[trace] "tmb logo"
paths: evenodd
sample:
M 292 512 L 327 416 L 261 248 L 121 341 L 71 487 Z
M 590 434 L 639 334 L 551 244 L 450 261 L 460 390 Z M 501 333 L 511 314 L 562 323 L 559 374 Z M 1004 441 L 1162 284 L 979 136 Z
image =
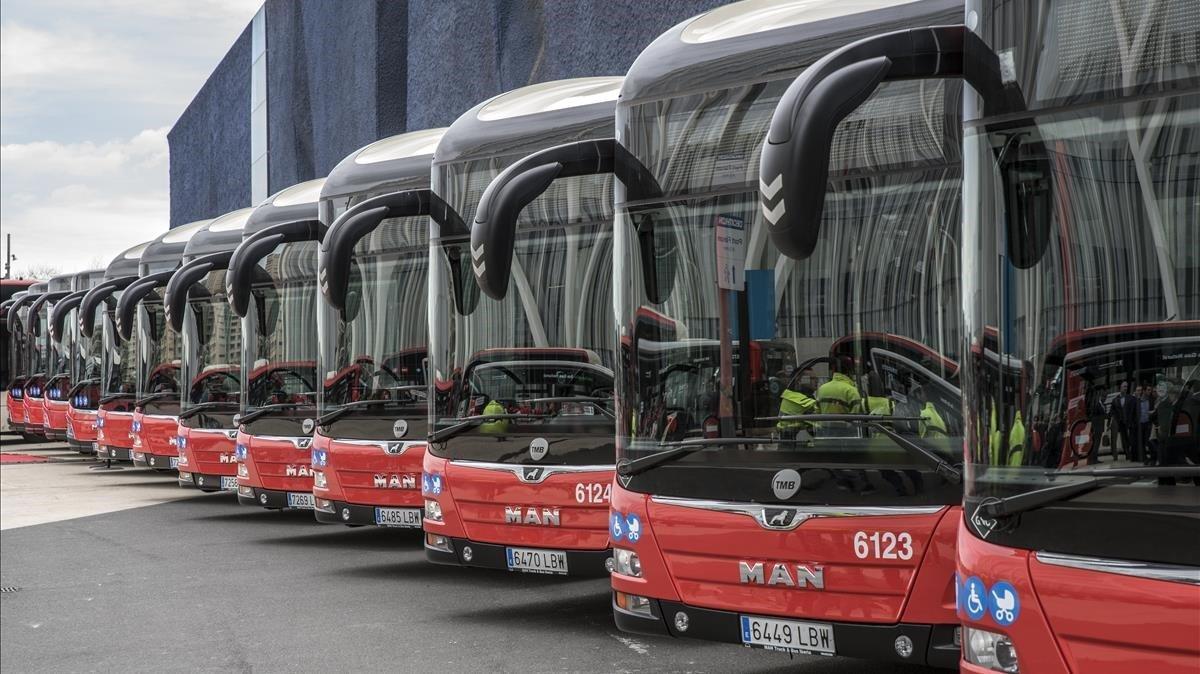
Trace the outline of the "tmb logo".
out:
M 376 488 L 401 489 L 415 489 L 417 483 L 415 474 L 374 474 L 373 479 L 373 486 Z
M 561 526 L 561 521 L 559 508 L 541 508 L 540 512 L 536 507 L 505 506 L 505 524 L 515 524 L 549 526 Z
M 741 583 L 801 588 L 824 589 L 824 571 L 823 566 L 816 564 L 795 564 L 794 571 L 786 564 L 774 562 L 769 577 L 765 573 L 763 562 L 753 562 L 739 561 L 739 579 Z

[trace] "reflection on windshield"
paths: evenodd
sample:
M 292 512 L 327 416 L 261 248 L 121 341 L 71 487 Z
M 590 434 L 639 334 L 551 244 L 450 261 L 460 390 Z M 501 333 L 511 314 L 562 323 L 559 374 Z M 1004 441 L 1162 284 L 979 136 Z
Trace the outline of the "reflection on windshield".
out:
M 1194 159 L 1200 151 L 1200 97 L 1195 94 L 1129 103 L 1098 105 L 1039 117 L 1027 127 L 973 132 L 967 140 L 979 156 L 991 156 L 1014 136 L 1041 138 L 1051 155 L 1043 164 L 1051 175 L 1023 175 L 1025 182 L 1055 185 L 1055 207 L 1030 206 L 1019 215 L 1047 236 L 1048 243 L 1031 269 L 1018 269 L 991 247 L 1006 236 L 995 230 L 1005 197 L 990 160 L 975 171 L 979 249 L 965 251 L 973 259 L 979 290 L 968 304 L 972 333 L 972 385 L 967 392 L 974 481 L 969 485 L 968 497 L 1002 496 L 1043 487 L 1059 473 L 1081 469 L 1200 465 L 1200 273 L 1200 209 L 1195 198 Z M 1168 476 L 1102 490 L 1089 499 L 1124 499 L 1148 486 L 1177 484 Z
M 479 293 L 467 263 L 465 284 L 454 282 L 450 255 L 470 261 L 469 240 L 449 237 L 432 242 L 431 296 L 452 299 L 431 304 L 430 369 L 434 394 L 433 433 L 457 426 L 463 435 L 432 448 L 450 457 L 476 460 L 607 465 L 613 464 L 612 418 L 603 412 L 611 409 L 612 374 L 615 358 L 611 304 L 611 176 L 587 176 L 560 180 L 522 211 L 513 252 L 512 273 L 506 297 L 499 302 Z M 494 176 L 514 158 L 498 158 L 436 168 L 433 189 L 468 222 L 472 219 L 480 194 Z M 531 441 L 545 435 L 549 445 L 548 454 L 531 459 Z M 464 418 L 494 414 L 527 416 L 460 425 Z
M 326 339 L 322 340 L 321 370 L 324 374 L 321 407 L 322 414 L 345 404 L 371 400 L 388 401 L 419 407 L 413 410 L 423 421 L 425 417 L 425 380 L 427 317 L 428 222 L 426 217 L 388 219 L 357 243 L 352 264 L 346 311 L 341 316 L 322 311 L 323 328 Z M 377 409 L 364 406 L 360 410 Z
M 243 412 L 267 405 L 289 404 L 315 407 L 319 382 L 316 370 L 318 300 L 316 282 L 316 242 L 284 243 L 260 261 L 252 288 L 253 303 L 248 317 L 242 362 L 242 375 L 244 383 Z
M 115 299 L 105 312 L 103 325 L 104 355 L 103 360 L 104 382 L 103 395 L 125 394 L 132 397 L 136 395 L 137 373 L 136 334 L 129 340 L 119 340 L 117 335 L 113 310 Z
M 137 335 L 134 339 L 138 348 L 138 377 L 137 394 L 139 398 L 157 394 L 173 394 L 172 398 L 177 397 L 180 389 L 179 379 L 182 351 L 180 335 L 167 327 L 163 302 L 159 290 L 148 295 L 139 303 Z
M 961 464 L 962 419 L 958 367 L 960 345 L 958 244 L 960 187 L 957 137 L 958 84 L 943 82 L 885 84 L 837 129 L 831 153 L 832 176 L 816 252 L 804 261 L 781 257 L 770 243 L 755 191 L 721 194 L 731 186 L 756 184 L 760 143 L 783 84 L 776 82 L 627 108 L 621 112 L 639 125 L 627 142 L 677 200 L 619 208 L 616 290 L 624 365 L 617 376 L 625 407 L 618 414 L 618 457 L 636 461 L 685 440 L 701 447 L 635 476 L 629 487 L 665 494 L 760 500 L 761 488 L 728 472 L 708 485 L 679 471 L 707 467 L 779 469 L 806 466 L 805 497 L 821 502 L 853 501 L 874 493 L 938 503 L 958 502 L 958 489 L 933 472 L 929 454 L 948 464 Z M 752 444 L 702 443 L 702 440 L 753 438 Z
M 242 325 L 227 302 L 225 291 L 225 270 L 212 270 L 190 290 L 182 337 L 182 344 L 185 356 L 183 360 L 183 380 L 189 384 L 181 402 L 181 410 L 185 411 L 198 405 L 219 406 L 229 413 L 236 412 L 240 396 L 240 360 Z

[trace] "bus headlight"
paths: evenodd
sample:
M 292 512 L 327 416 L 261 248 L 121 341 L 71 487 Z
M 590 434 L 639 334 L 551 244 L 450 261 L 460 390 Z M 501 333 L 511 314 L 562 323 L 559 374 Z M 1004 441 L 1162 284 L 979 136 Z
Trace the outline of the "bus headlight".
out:
M 1015 673 L 1020 672 L 1016 651 L 1010 637 L 1006 635 L 978 629 L 973 627 L 966 627 L 963 653 L 966 661 L 998 672 Z
M 650 600 L 645 597 L 625 593 L 618 591 L 614 591 L 614 601 L 619 609 L 632 614 L 648 617 L 653 617 L 653 613 Z
M 313 474 L 314 484 L 314 488 L 325 489 L 327 488 L 327 479 L 323 471 L 314 471 Z M 246 464 L 241 464 L 239 465 L 243 466 Z
M 642 571 L 638 555 L 634 552 L 627 550 L 618 548 L 614 548 L 614 569 L 615 573 L 626 576 L 638 578 L 642 577 Z
M 443 522 L 443 517 L 440 502 L 432 499 L 425 499 L 425 518 L 434 522 Z
M 249 478 L 248 466 L 244 463 L 238 463 L 237 473 L 238 477 L 243 478 Z

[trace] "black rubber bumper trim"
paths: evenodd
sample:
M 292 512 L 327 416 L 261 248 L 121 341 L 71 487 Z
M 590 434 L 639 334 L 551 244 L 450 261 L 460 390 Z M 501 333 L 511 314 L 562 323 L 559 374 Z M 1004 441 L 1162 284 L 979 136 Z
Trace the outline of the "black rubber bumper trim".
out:
M 171 455 L 160 455 L 148 453 L 144 453 L 145 459 L 142 463 L 145 467 L 153 469 L 162 472 L 172 472 L 177 471 L 177 468 L 171 467 L 170 463 Z
M 334 512 L 326 512 L 319 510 L 314 510 L 315 518 L 321 523 L 342 524 L 353 526 L 376 526 L 375 515 L 375 507 L 415 508 L 422 509 L 418 506 L 381 506 L 354 504 L 342 501 L 332 500 Z M 419 531 L 422 527 L 384 527 L 393 529 Z M 349 518 L 342 518 L 342 509 L 349 509 Z
M 959 647 L 954 642 L 955 626 L 901 623 L 893 625 L 875 625 L 833 622 L 817 619 L 812 622 L 824 622 L 832 625 L 837 656 L 913 664 L 953 669 L 959 665 Z M 694 607 L 679 602 L 651 599 L 652 611 L 662 618 L 654 619 L 635 616 L 613 607 L 614 620 L 619 629 L 639 634 L 664 635 L 741 645 L 740 613 Z M 903 634 L 913 641 L 913 656 L 905 659 L 896 653 L 894 642 Z M 674 626 L 674 616 L 681 611 L 687 614 L 687 631 L 681 632 Z
M 102 449 L 96 453 L 97 458 L 102 460 L 109 459 L 116 461 L 131 462 L 131 448 L 117 447 L 110 445 L 101 445 Z
M 48 440 L 62 442 L 68 440 L 67 435 L 65 430 L 61 431 L 54 429 L 47 428 L 45 431 L 45 435 Z
M 243 496 L 240 490 L 238 492 L 238 499 L 240 504 L 257 506 L 268 509 L 288 509 L 287 491 L 270 490 L 256 487 L 251 487 L 254 495 L 252 498 Z M 261 499 L 264 494 L 267 498 L 265 504 Z M 294 510 L 306 510 L 308 509 L 296 508 Z
M 433 563 L 503 570 L 508 570 L 506 548 L 511 546 L 475 542 L 468 539 L 447 537 L 454 552 L 449 553 L 425 547 L 427 560 Z M 607 561 L 612 555 L 611 550 L 584 551 L 566 550 L 568 576 L 608 576 Z M 462 557 L 463 546 L 471 546 L 472 560 L 467 563 Z M 518 545 L 513 547 L 531 548 L 535 546 Z
M 82 441 L 74 439 L 68 439 L 68 444 L 71 449 L 81 454 L 90 455 L 94 454 L 94 451 L 92 443 L 94 441 Z
M 225 491 L 220 488 L 222 477 L 232 477 L 213 474 L 201 474 L 185 470 L 185 472 L 190 474 L 192 478 L 192 485 L 204 492 L 216 492 Z M 237 490 L 226 490 L 232 493 Z

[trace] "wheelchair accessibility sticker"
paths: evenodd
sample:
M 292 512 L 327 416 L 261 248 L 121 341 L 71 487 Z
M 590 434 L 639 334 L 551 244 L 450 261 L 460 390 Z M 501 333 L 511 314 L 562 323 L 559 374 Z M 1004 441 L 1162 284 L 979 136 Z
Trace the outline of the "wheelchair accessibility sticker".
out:
M 1020 602 L 1015 588 L 1009 583 L 1005 581 L 999 581 L 993 585 L 988 594 L 988 612 L 996 623 L 1001 626 L 1010 626 L 1016 621 L 1020 612 Z
M 610 537 L 614 542 L 622 539 L 625 534 L 625 522 L 621 513 L 613 511 L 611 515 L 610 524 Z
M 988 594 L 983 582 L 977 577 L 971 576 L 964 582 L 961 592 L 961 606 L 966 615 L 973 621 L 981 620 L 985 613 Z

